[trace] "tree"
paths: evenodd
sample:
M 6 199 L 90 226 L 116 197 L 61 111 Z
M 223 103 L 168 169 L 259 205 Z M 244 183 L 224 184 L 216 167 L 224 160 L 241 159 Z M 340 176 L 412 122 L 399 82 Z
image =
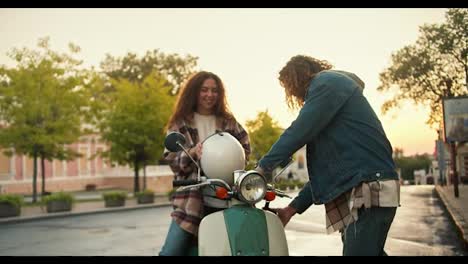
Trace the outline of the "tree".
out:
M 395 147 L 393 153 L 393 157 L 395 158 L 399 158 L 404 156 L 404 150 L 401 148 Z
M 37 161 L 39 157 L 43 163 L 44 159 L 71 159 L 79 155 L 65 146 L 74 142 L 81 136 L 81 114 L 87 101 L 81 88 L 82 79 L 76 67 L 82 63 L 68 54 L 63 54 L 53 51 L 49 48 L 49 38 L 44 38 L 39 40 L 38 46 L 40 50 L 20 49 L 13 48 L 7 55 L 18 63 L 15 68 L 0 67 L 0 119 L 5 125 L 0 131 L 0 146 L 6 149 L 5 154 L 10 155 L 14 153 L 23 154 L 33 158 L 33 202 L 36 202 Z M 71 43 L 69 47 L 72 54 L 79 52 L 79 48 Z M 42 193 L 45 189 L 44 171 L 42 171 Z
M 114 57 L 108 54 L 100 66 L 103 70 L 103 74 L 108 78 L 116 80 L 126 80 L 133 84 L 140 85 L 151 74 L 153 78 L 166 81 L 163 86 L 171 88 L 166 92 L 172 96 L 177 94 L 181 85 L 194 71 L 198 57 L 187 55 L 184 57 L 177 54 L 166 54 L 156 49 L 148 52 L 140 58 L 134 53 L 128 53 L 123 57 Z M 116 90 L 112 82 L 108 84 L 102 76 L 98 77 L 95 74 L 93 81 L 100 84 L 90 88 L 95 91 L 92 96 L 97 99 L 92 102 L 93 106 L 93 114 L 89 116 L 98 124 L 101 113 L 105 112 L 106 107 L 111 104 L 112 97 L 107 95 Z M 144 188 L 146 188 L 146 161 L 153 160 L 153 156 L 147 158 L 143 158 Z M 161 161 L 159 153 L 154 159 Z M 162 122 L 166 123 L 168 116 Z M 102 87 L 102 89 L 95 89 L 95 87 Z
M 283 130 L 273 118 L 269 115 L 267 110 L 258 113 L 256 118 L 252 120 L 248 120 L 246 123 L 247 130 L 249 134 L 250 141 L 251 147 L 251 155 L 248 167 L 252 167 L 258 162 L 261 157 L 267 153 L 273 144 L 277 141 Z
M 167 83 L 166 79 L 154 72 L 146 77 L 142 82 L 131 82 L 126 79 L 111 79 L 112 86 L 116 89 L 115 93 L 108 94 L 112 97 L 112 103 L 102 114 L 102 120 L 99 125 L 102 139 L 109 144 L 109 149 L 101 155 L 121 165 L 130 165 L 134 170 L 134 193 L 139 192 L 140 188 L 139 183 L 139 171 L 141 167 L 149 163 L 157 161 L 163 152 L 164 132 L 164 127 L 170 115 L 175 99 L 169 92 L 171 88 Z
M 424 169 L 427 172 L 431 164 L 431 159 L 429 154 L 415 154 L 417 155 L 407 157 L 403 156 L 395 158 L 395 162 L 397 167 L 401 169 L 401 175 L 402 179 L 407 180 L 413 180 L 414 178 L 413 172 L 416 170 Z
M 116 58 L 108 54 L 101 64 L 102 69 L 105 74 L 114 79 L 121 78 L 127 79 L 131 82 L 142 82 L 152 71 L 162 76 L 168 81 L 167 85 L 171 87 L 170 92 L 174 95 L 178 93 L 180 86 L 190 74 L 192 74 L 197 63 L 198 57 L 187 55 L 183 57 L 177 54 L 166 54 L 156 49 L 151 51 L 147 51 L 145 55 L 140 58 L 134 53 L 127 53 L 127 55 L 122 58 Z
M 382 110 L 384 114 L 392 108 L 398 108 L 403 100 L 412 100 L 417 104 L 430 105 L 431 111 L 427 124 L 438 126 L 442 118 L 442 97 L 468 95 L 468 9 L 459 9 L 450 9 L 446 14 L 446 23 L 440 24 L 424 25 L 420 27 L 420 35 L 415 44 L 406 46 L 394 53 L 391 58 L 393 64 L 380 74 L 381 85 L 376 89 L 380 91 L 387 91 L 394 87 L 398 89 L 395 96 L 382 105 Z

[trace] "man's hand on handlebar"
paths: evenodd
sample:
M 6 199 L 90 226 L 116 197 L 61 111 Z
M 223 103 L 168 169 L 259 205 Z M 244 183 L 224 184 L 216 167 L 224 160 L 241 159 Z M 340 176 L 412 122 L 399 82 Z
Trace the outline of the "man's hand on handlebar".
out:
M 279 208 L 271 208 L 271 211 L 275 212 L 278 216 L 285 227 L 290 220 L 296 213 L 296 209 L 290 206 L 286 206 L 286 207 L 278 209 Z

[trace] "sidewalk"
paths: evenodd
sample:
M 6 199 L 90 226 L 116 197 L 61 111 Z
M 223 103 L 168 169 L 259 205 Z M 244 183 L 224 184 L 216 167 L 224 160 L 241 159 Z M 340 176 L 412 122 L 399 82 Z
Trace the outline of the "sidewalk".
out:
M 457 199 L 454 194 L 454 189 L 453 185 L 443 186 L 437 185 L 435 189 L 437 193 L 443 202 L 451 218 L 455 224 L 457 228 L 457 232 L 464 242 L 465 249 L 468 249 L 468 185 L 464 185 L 460 184 L 458 187 L 459 191 L 459 196 Z
M 98 213 L 102 213 L 136 209 L 158 207 L 163 206 L 167 206 L 171 204 L 168 198 L 168 196 L 164 195 L 155 196 L 154 203 L 146 204 L 138 204 L 136 199 L 133 200 L 130 192 L 124 206 L 118 207 L 105 207 L 104 200 L 96 201 L 85 201 L 87 200 L 101 197 L 100 193 L 96 192 L 96 194 L 87 194 L 75 195 L 76 202 L 71 211 L 65 212 L 47 213 L 45 207 L 41 209 L 41 206 L 23 206 L 21 209 L 21 215 L 14 217 L 10 217 L 0 218 L 0 225 L 8 223 L 16 223 L 42 219 L 61 217 L 81 215 Z

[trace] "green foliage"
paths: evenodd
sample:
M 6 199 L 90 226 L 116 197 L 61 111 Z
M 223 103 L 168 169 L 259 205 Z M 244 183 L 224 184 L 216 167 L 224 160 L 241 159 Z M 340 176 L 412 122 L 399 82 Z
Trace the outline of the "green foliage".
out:
M 280 189 L 280 190 L 284 191 L 288 189 L 288 184 L 285 182 L 280 182 L 276 184 L 275 183 L 276 188 Z
M 151 51 L 147 51 L 145 55 L 140 58 L 134 53 L 129 52 L 123 58 L 116 58 L 108 54 L 103 62 L 101 62 L 101 67 L 106 75 L 113 79 L 117 79 L 122 78 L 134 83 L 141 82 L 153 73 L 163 76 L 168 83 L 164 84 L 170 87 L 169 91 L 173 95 L 178 93 L 180 86 L 194 71 L 198 58 L 190 55 L 183 57 L 177 54 L 166 54 L 156 49 Z
M 19 195 L 11 194 L 0 194 L 0 203 L 6 203 L 10 204 L 19 209 L 23 204 L 24 206 L 24 200 L 23 196 Z
M 109 153 L 109 157 L 120 164 L 126 164 L 133 165 L 135 158 L 144 159 L 152 154 L 161 155 L 163 148 L 164 133 L 163 129 L 170 115 L 172 107 L 175 99 L 167 94 L 169 87 L 164 85 L 164 79 L 157 78 L 152 75 L 147 77 L 142 85 L 134 84 L 123 79 L 119 80 L 112 80 L 117 90 L 115 94 L 113 104 L 104 115 L 104 119 L 100 126 L 103 139 L 112 145 Z
M 83 82 L 83 88 L 82 90 L 84 97 L 88 99 L 86 107 L 83 107 L 81 117 L 84 123 L 88 124 L 83 130 L 83 132 L 88 134 L 99 133 L 99 123 L 103 120 L 103 115 L 108 111 L 108 107 L 113 104 L 113 89 L 111 92 L 111 84 L 105 74 L 97 72 L 93 69 L 89 70 L 83 70 L 82 74 Z
M 266 154 L 279 137 L 283 130 L 278 124 L 268 113 L 268 111 L 264 111 L 258 113 L 256 118 L 252 120 L 248 120 L 246 123 L 247 130 L 249 134 L 250 141 L 252 153 L 250 159 L 248 168 L 254 167 L 252 166 L 257 163 L 262 156 Z
M 273 183 L 273 186 L 278 189 L 283 190 L 283 191 L 288 189 L 290 182 L 284 179 L 280 179 L 278 180 L 276 181 L 278 182 Z
M 400 158 L 404 156 L 404 150 L 401 148 L 395 147 L 393 151 L 393 154 L 394 158 Z
M 83 79 L 78 67 L 82 62 L 71 57 L 80 48 L 70 43 L 70 51 L 71 55 L 58 53 L 49 48 L 49 38 L 39 39 L 38 50 L 13 48 L 7 55 L 17 63 L 16 68 L 0 67 L 0 118 L 5 126 L 0 131 L 0 147 L 5 149 L 4 153 L 8 155 L 21 154 L 34 158 L 35 162 L 37 157 L 50 160 L 54 159 L 67 160 L 73 159 L 79 155 L 66 146 L 77 141 L 81 133 L 81 116 L 86 107 L 88 101 L 82 87 Z M 33 178 L 33 201 L 36 201 L 36 184 L 37 170 L 34 169 Z M 36 162 L 34 168 L 38 167 Z
M 14 68 L 0 67 L 0 75 L 8 79 L 8 81 L 0 82 L 0 98 L 1 118 L 8 126 L 0 131 L 1 145 L 5 147 L 14 147 L 17 152 L 30 155 L 43 151 L 48 159 L 54 158 L 59 154 L 65 157 L 67 152 L 63 144 L 70 144 L 77 140 L 80 133 L 80 114 L 86 103 L 86 99 L 80 89 L 81 78 L 76 68 L 80 63 L 66 54 L 59 54 L 49 49 L 48 39 L 42 39 L 39 46 L 43 51 L 35 51 L 27 49 L 14 49 L 8 54 L 12 59 L 16 59 L 18 66 Z
M 416 103 L 430 106 L 431 113 L 427 123 L 437 127 L 442 118 L 442 107 L 441 103 L 443 97 L 459 96 L 468 94 L 468 9 L 461 8 L 459 9 L 450 9 L 446 14 L 446 22 L 442 24 L 424 25 L 420 27 L 420 36 L 415 43 L 404 47 L 393 54 L 391 66 L 384 70 L 380 75 L 381 84 L 377 89 L 382 92 L 395 88 L 396 95 L 381 106 L 384 114 L 392 108 L 398 108 L 403 100 L 410 100 Z
M 103 195 L 103 199 L 106 200 L 117 200 L 126 199 L 127 197 L 127 192 L 123 191 L 111 191 L 107 192 L 104 192 Z
M 46 196 L 43 196 L 41 202 L 42 200 L 42 204 L 46 205 L 48 203 L 52 201 L 62 201 L 66 202 L 70 204 L 74 204 L 75 203 L 75 199 L 73 195 L 69 193 L 65 192 L 57 192 Z
M 154 191 L 153 191 L 149 189 L 145 189 L 144 191 L 138 192 L 134 195 L 137 197 L 143 196 L 154 195 Z
M 288 181 L 290 182 L 287 182 L 287 186 L 288 186 L 290 190 L 294 190 L 296 187 L 297 186 L 296 182 L 292 181 Z
M 165 79 L 155 74 L 151 74 L 146 77 L 142 83 L 132 83 L 125 79 L 111 80 L 112 84 L 117 90 L 108 96 L 112 96 L 112 102 L 102 114 L 102 118 L 98 126 L 99 127 L 102 140 L 110 146 L 108 150 L 101 153 L 103 157 L 108 159 L 121 165 L 129 165 L 135 169 L 135 184 L 134 188 L 135 192 L 139 192 L 138 174 L 138 170 L 148 163 L 156 163 L 160 158 L 164 149 L 164 127 L 171 113 L 175 98 L 169 94 L 170 87 L 166 85 Z
M 409 156 L 407 157 L 403 156 L 396 158 L 395 159 L 396 166 L 401 169 L 401 175 L 402 179 L 407 180 L 413 180 L 414 178 L 413 172 L 416 170 L 425 169 L 427 172 L 432 162 L 430 157 L 429 154 L 421 154 L 423 155 L 419 155 Z
M 299 182 L 299 180 L 296 184 L 296 185 L 298 189 L 302 189 L 303 188 L 305 184 L 303 182 Z
M 167 196 L 170 198 L 172 198 L 172 197 L 175 193 L 177 189 L 178 188 L 175 188 L 171 189 L 171 190 L 167 192 Z

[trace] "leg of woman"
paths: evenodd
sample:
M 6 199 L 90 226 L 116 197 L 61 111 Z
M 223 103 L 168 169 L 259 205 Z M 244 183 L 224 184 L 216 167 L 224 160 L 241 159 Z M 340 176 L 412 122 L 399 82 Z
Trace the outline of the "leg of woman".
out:
M 188 251 L 192 244 L 193 239 L 193 235 L 179 227 L 176 222 L 172 219 L 169 229 L 165 242 L 159 254 L 161 256 L 184 256 L 188 254 Z

